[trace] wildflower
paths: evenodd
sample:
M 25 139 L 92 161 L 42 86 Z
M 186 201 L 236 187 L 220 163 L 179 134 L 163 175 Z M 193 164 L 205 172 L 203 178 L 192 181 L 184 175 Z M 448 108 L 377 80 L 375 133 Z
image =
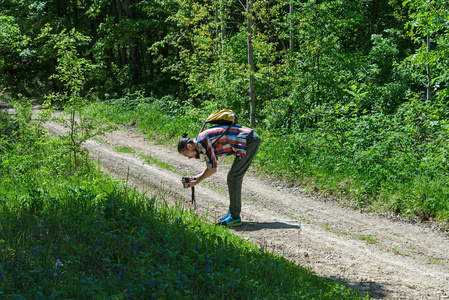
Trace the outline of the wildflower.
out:
M 131 247 L 133 248 L 132 250 L 137 257 L 139 250 L 139 243 L 134 240 L 134 238 L 132 238 L 131 241 Z
M 121 282 L 124 282 L 125 281 L 125 277 L 126 271 L 124 268 L 120 273 Z
M 63 265 L 60 259 L 57 259 L 55 263 L 55 267 L 56 273 L 57 278 L 60 280 L 62 279 L 62 273 L 60 267 L 64 266 Z
M 0 268 L 0 279 L 4 278 L 3 277 L 3 274 L 1 266 Z
M 125 293 L 127 297 L 127 298 L 131 298 L 131 292 L 129 286 L 128 286 L 125 292 Z
M 22 255 L 23 254 L 19 253 L 17 258 L 18 266 L 18 271 L 21 272 L 22 272 L 22 269 L 23 265 L 21 261 L 22 259 Z
M 205 261 L 206 267 L 206 274 L 209 275 L 210 275 L 211 269 L 211 265 L 209 263 L 207 254 L 204 254 Z
M 47 276 L 51 279 L 53 278 L 53 270 L 51 269 L 50 268 L 47 272 Z
M 57 259 L 55 264 L 55 268 L 59 268 L 59 267 L 63 266 L 63 265 L 60 260 L 61 259 Z

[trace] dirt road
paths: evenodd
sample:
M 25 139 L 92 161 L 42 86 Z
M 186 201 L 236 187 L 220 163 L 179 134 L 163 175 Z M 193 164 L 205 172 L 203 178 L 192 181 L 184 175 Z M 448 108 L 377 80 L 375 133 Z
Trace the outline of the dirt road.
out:
M 244 180 L 244 186 L 242 218 L 244 225 L 231 231 L 235 234 L 254 241 L 262 247 L 279 254 L 312 270 L 318 275 L 332 278 L 364 293 L 369 292 L 371 297 L 378 299 L 449 299 L 449 238 L 436 231 L 417 225 L 393 220 L 344 208 L 332 201 L 319 200 L 297 188 L 289 188 L 264 181 L 247 174 Z M 164 194 L 167 199 L 180 200 L 187 208 L 190 204 L 190 190 L 183 189 L 180 180 L 182 173 L 196 175 L 205 169 L 205 163 L 195 159 L 190 160 L 178 154 L 175 148 L 170 149 L 145 139 L 143 135 L 135 132 L 132 128 L 124 128 L 102 138 L 102 141 L 90 140 L 84 145 L 90 152 L 91 157 L 102 165 L 105 172 L 122 179 L 129 177 L 129 182 L 143 189 Z M 223 161 L 216 174 L 196 187 L 197 214 L 207 214 L 208 219 L 213 222 L 227 211 L 228 199 L 225 180 L 228 167 Z M 177 172 L 171 171 L 147 164 L 137 153 L 151 156 L 167 163 L 176 168 Z M 127 154 L 114 151 L 116 146 L 126 146 L 135 150 L 137 154 Z M 55 134 L 62 133 L 62 128 L 52 122 L 46 126 Z

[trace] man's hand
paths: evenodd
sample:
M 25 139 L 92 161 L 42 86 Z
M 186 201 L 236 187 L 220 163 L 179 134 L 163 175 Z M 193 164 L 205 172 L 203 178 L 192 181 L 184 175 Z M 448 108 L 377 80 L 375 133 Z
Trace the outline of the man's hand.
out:
M 216 173 L 217 169 L 215 168 L 207 168 L 203 173 L 194 177 L 182 177 L 188 179 L 188 181 L 182 183 L 188 188 L 190 188 L 196 185 L 202 181 L 203 180 L 209 177 L 215 173 Z
M 199 182 L 196 177 L 183 177 L 182 180 L 182 182 L 185 188 L 190 188 L 199 183 Z

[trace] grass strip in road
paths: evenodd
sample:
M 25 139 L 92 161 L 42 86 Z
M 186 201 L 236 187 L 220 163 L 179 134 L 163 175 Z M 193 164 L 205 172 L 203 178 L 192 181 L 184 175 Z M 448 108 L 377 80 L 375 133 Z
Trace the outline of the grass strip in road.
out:
M 150 155 L 146 155 L 139 153 L 141 154 L 139 154 L 142 159 L 149 164 L 152 164 L 164 169 L 172 171 L 177 171 L 176 168 L 171 165 L 156 158 Z

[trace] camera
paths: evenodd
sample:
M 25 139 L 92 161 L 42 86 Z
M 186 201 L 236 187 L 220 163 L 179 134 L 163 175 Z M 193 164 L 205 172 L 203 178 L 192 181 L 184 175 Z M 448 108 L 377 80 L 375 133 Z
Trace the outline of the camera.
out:
M 181 182 L 182 180 L 183 186 L 184 188 L 188 188 L 188 183 L 192 181 L 191 180 L 191 178 L 187 177 L 182 177 L 182 178 Z M 195 204 L 195 210 L 196 208 L 194 192 L 195 189 L 193 185 L 191 188 L 192 194 L 192 204 Z M 194 181 L 198 180 L 194 177 L 193 179 L 192 177 L 193 181 Z
M 190 182 L 190 178 L 186 177 L 182 177 L 182 181 L 183 185 L 184 188 L 188 188 L 188 186 L 189 185 L 185 184 Z

